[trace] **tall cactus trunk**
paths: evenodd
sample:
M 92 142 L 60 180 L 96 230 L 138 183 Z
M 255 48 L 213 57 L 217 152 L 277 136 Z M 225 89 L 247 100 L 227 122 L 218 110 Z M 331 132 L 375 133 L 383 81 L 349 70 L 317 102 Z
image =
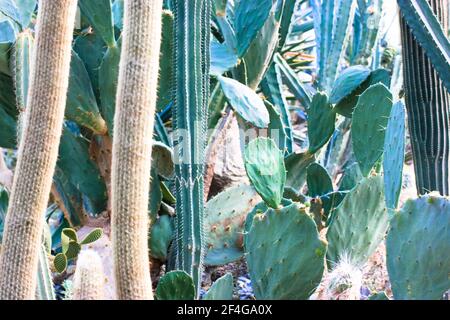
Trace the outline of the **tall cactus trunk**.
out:
M 76 13 L 77 0 L 41 0 L 39 4 L 36 43 L 32 67 L 28 104 L 25 117 L 25 123 L 19 148 L 19 154 L 6 221 L 0 265 L 0 299 L 34 299 L 37 280 L 38 258 L 44 221 L 44 216 L 51 187 L 53 174 L 57 159 L 59 142 L 63 124 L 70 65 L 72 36 Z
M 210 55 L 209 49 L 210 43 L 210 26 L 211 4 L 210 0 L 174 0 L 173 5 L 175 20 L 174 40 L 175 44 L 174 56 L 175 78 L 174 137 L 178 149 L 176 165 L 176 213 L 175 268 L 185 271 L 193 277 L 198 293 L 200 286 L 203 266 L 204 246 L 203 224 L 204 202 L 203 194 L 206 145 L 207 139 L 206 135 L 208 111 Z
M 112 167 L 112 235 L 115 273 L 118 299 L 125 300 L 144 300 L 153 299 L 149 265 L 148 238 L 149 219 L 148 214 L 148 198 L 149 194 L 153 124 L 156 100 L 160 50 L 161 30 L 162 0 L 126 0 L 122 52 L 120 66 L 114 130 Z
M 403 50 L 404 78 L 404 85 L 406 97 L 406 103 L 416 179 L 416 186 L 419 194 L 424 194 L 431 191 L 438 191 L 443 195 L 449 195 L 449 149 L 450 137 L 449 124 L 450 96 L 425 52 L 415 39 L 407 23 L 401 17 L 401 31 Z M 447 30 L 448 0 L 427 0 L 445 29 Z

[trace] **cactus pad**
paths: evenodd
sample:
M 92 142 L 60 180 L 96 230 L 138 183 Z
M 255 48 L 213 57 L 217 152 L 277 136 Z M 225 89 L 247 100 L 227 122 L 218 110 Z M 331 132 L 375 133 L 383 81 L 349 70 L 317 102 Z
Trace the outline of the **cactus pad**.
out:
M 446 197 L 442 197 L 436 194 L 429 194 L 414 200 L 408 200 L 400 211 L 391 219 L 391 227 L 388 234 L 386 243 L 387 255 L 387 267 L 395 300 L 440 300 L 450 287 L 450 200 Z
M 405 111 L 403 103 L 400 101 L 393 106 L 387 128 L 384 146 L 384 156 L 383 160 L 384 176 L 386 203 L 387 207 L 394 209 L 396 208 L 400 194 L 402 183 L 403 164 L 404 160 L 405 138 Z
M 333 109 L 331 104 L 329 103 L 327 95 L 319 92 L 313 97 L 311 105 L 308 111 L 308 127 L 309 149 L 309 153 L 315 153 L 326 144 L 332 135 L 335 129 L 336 114 Z
M 338 208 L 332 214 L 328 231 L 326 236 L 329 244 L 327 255 L 328 260 L 331 264 L 339 262 L 343 256 L 347 256 L 353 264 L 360 266 L 364 265 L 383 239 L 388 226 L 388 215 L 384 199 L 383 180 L 381 176 L 376 176 L 363 179 L 353 190 L 348 193 Z
M 256 190 L 270 207 L 276 208 L 280 205 L 284 189 L 284 185 L 286 180 L 286 172 L 283 155 L 281 151 L 277 147 L 273 140 L 265 138 L 257 138 L 249 143 L 245 151 L 245 165 L 248 176 Z
M 196 294 L 195 289 L 194 283 L 192 279 L 186 272 L 182 271 L 172 271 L 165 274 L 159 281 L 156 291 L 156 296 L 158 300 L 194 300 Z
M 340 101 L 353 92 L 369 77 L 370 73 L 370 69 L 363 66 L 357 65 L 348 68 L 343 71 L 336 80 L 333 87 L 330 97 L 330 102 L 337 105 Z
M 382 155 L 385 138 L 385 133 L 392 106 L 392 95 L 388 89 L 382 84 L 376 84 L 367 89 L 360 97 L 353 114 L 352 129 L 352 143 L 355 156 L 359 164 L 362 174 L 367 177 L 372 168 Z
M 233 276 L 229 273 L 228 273 L 223 276 L 214 282 L 213 284 L 204 297 L 203 300 L 232 300 L 233 292 Z
M 164 261 L 167 259 L 168 249 L 173 237 L 174 230 L 173 223 L 169 215 L 162 215 L 155 221 L 151 228 L 151 232 L 149 242 L 150 253 L 152 257 Z
M 315 223 L 306 212 L 304 207 L 298 204 L 293 204 L 278 210 L 270 209 L 263 215 L 255 215 L 251 229 L 245 237 L 245 246 L 247 254 L 247 260 L 254 290 L 257 299 L 307 299 L 314 292 L 322 277 L 324 269 L 324 258 L 326 251 L 326 244 L 320 240 Z
M 325 168 L 323 168 L 320 164 L 314 163 L 308 167 L 307 172 L 307 177 L 308 195 L 311 197 L 315 197 L 324 195 L 333 192 L 333 186 L 331 178 Z
M 206 204 L 204 220 L 205 224 L 207 251 L 205 261 L 205 265 L 222 265 L 237 260 L 243 256 L 243 241 L 244 225 L 247 215 L 261 199 L 252 186 L 244 185 L 238 186 L 229 188 L 212 199 Z

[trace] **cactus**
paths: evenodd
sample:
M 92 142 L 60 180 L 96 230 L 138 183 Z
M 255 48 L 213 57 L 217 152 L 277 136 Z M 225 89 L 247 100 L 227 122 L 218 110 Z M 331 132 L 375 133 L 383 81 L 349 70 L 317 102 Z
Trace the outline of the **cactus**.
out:
M 336 105 L 334 109 L 337 113 L 346 117 L 351 118 L 354 110 L 358 102 L 359 97 L 371 86 L 380 83 L 384 84 L 386 87 L 390 87 L 390 75 L 388 70 L 379 68 L 371 72 L 367 79 L 361 83 L 361 84 L 345 97 L 339 101 Z
M 215 281 L 211 287 L 204 296 L 202 300 L 232 300 L 233 292 L 233 277 L 229 272 L 223 276 Z
M 444 24 L 448 15 L 448 0 L 433 1 L 414 1 L 398 1 L 403 18 L 401 18 L 401 30 L 403 49 L 404 81 L 407 116 L 413 154 L 417 190 L 420 195 L 432 191 L 438 191 L 444 195 L 449 195 L 449 159 L 448 142 L 450 138 L 449 133 L 449 123 L 446 118 L 449 112 L 450 100 L 448 78 L 450 74 L 448 61 L 449 57 L 448 40 L 440 39 L 445 45 L 446 51 L 433 41 L 423 40 L 443 32 L 437 24 L 436 18 Z M 438 55 L 440 59 L 446 58 L 447 63 L 435 61 Z M 425 39 L 422 33 L 432 27 Z M 447 26 L 441 27 L 447 32 Z M 417 14 L 422 17 L 417 19 Z
M 406 124 L 404 104 L 400 101 L 393 106 L 386 131 L 386 136 L 384 146 L 384 156 L 383 161 L 385 190 L 386 204 L 388 208 L 395 209 L 397 206 L 402 184 L 403 164 L 404 160 L 405 140 L 405 128 Z
M 149 239 L 149 245 L 150 253 L 152 257 L 162 261 L 167 261 L 167 256 L 168 250 L 173 238 L 174 228 L 172 219 L 166 215 L 162 215 L 154 222 L 151 228 L 151 233 Z
M 63 0 L 56 3 L 50 0 L 42 0 L 39 8 L 35 49 L 33 57 L 33 70 L 31 75 L 28 102 L 25 118 L 25 126 L 19 149 L 19 157 L 16 169 L 16 174 L 7 215 L 0 265 L 0 299 L 34 299 L 38 264 L 39 247 L 41 243 L 41 236 L 44 222 L 42 216 L 45 210 L 51 187 L 53 172 L 56 164 L 59 140 L 62 129 L 65 103 L 69 77 L 70 59 L 70 48 L 76 11 L 76 0 Z M 27 264 L 22 263 L 26 260 Z
M 207 111 L 209 95 L 210 41 L 210 27 L 211 5 L 210 0 L 198 1 L 188 1 L 176 0 L 172 2 L 175 20 L 174 37 L 174 69 L 175 74 L 173 118 L 175 144 L 179 143 L 175 169 L 176 207 L 176 214 L 175 265 L 177 269 L 186 271 L 193 279 L 198 295 L 201 279 L 205 249 L 203 216 L 204 212 L 203 177 L 205 164 L 207 116 Z
M 207 249 L 205 259 L 205 265 L 221 265 L 235 261 L 243 256 L 243 243 L 244 223 L 248 214 L 261 199 L 253 188 L 247 185 L 239 185 L 225 190 L 207 202 L 205 210 L 205 218 L 206 243 Z
M 193 280 L 186 272 L 182 271 L 172 271 L 165 274 L 159 281 L 156 291 L 156 296 L 157 300 L 194 300 L 196 295 L 196 291 Z
M 353 92 L 370 76 L 370 70 L 364 66 L 356 65 L 358 66 L 353 66 L 346 69 L 339 75 L 334 84 L 332 91 L 330 95 L 330 102 L 333 104 L 338 104 L 340 101 Z
M 255 215 L 251 229 L 245 236 L 245 246 L 247 254 L 247 261 L 254 290 L 257 299 L 307 299 L 313 292 L 321 280 L 324 269 L 324 258 L 326 251 L 326 244 L 320 240 L 315 223 L 309 216 L 303 206 L 297 204 L 293 204 L 278 210 L 270 209 L 264 214 Z
M 122 54 L 120 65 L 114 133 L 112 167 L 112 237 L 114 256 L 114 266 L 117 290 L 118 299 L 153 299 L 152 287 L 150 277 L 147 236 L 148 232 L 148 202 L 151 162 L 151 141 L 156 100 L 158 65 L 160 49 L 162 1 L 129 0 L 125 2 L 125 12 Z
M 87 245 L 96 241 L 102 237 L 103 233 L 102 229 L 98 228 L 93 229 L 82 241 L 79 241 L 77 234 L 75 230 L 70 228 L 64 228 L 61 233 L 62 252 L 57 254 L 54 260 L 54 267 L 57 272 L 62 273 L 66 270 L 69 261 L 76 259 L 81 251 L 83 245 Z
M 450 280 L 448 276 L 450 272 L 450 218 L 450 200 L 436 193 L 432 193 L 413 200 L 408 200 L 401 209 L 392 219 L 386 242 L 387 258 L 387 268 L 395 300 L 441 300 L 450 286 Z
M 56 300 L 53 284 L 53 280 L 48 261 L 48 251 L 44 244 L 42 244 L 39 253 L 38 274 L 37 278 L 36 297 L 37 300 Z
M 314 154 L 328 142 L 335 130 L 336 114 L 331 105 L 326 94 L 319 92 L 313 97 L 309 110 L 308 108 L 308 125 L 309 153 Z
M 256 190 L 267 204 L 273 208 L 277 208 L 281 203 L 286 177 L 286 171 L 282 153 L 271 139 L 263 138 L 258 138 L 249 143 L 245 151 L 245 165 L 248 176 Z
M 105 297 L 105 277 L 102 262 L 100 257 L 94 250 L 82 250 L 80 253 L 73 281 L 73 287 L 72 300 L 103 300 Z
M 326 275 L 324 280 L 323 280 L 325 287 L 323 291 L 320 295 L 320 300 L 360 300 L 363 274 L 361 269 L 353 264 L 349 258 L 344 255 L 339 262 L 334 265 L 331 271 Z
M 392 107 L 392 95 L 388 89 L 382 84 L 376 84 L 367 89 L 360 97 L 353 114 L 352 129 L 352 140 L 353 150 L 360 167 L 363 176 L 368 176 L 372 168 L 382 155 L 385 138 L 385 133 Z
M 347 257 L 349 263 L 356 267 L 362 267 L 378 246 L 384 237 L 388 226 L 388 215 L 385 203 L 384 195 L 383 180 L 381 176 L 376 176 L 363 179 L 344 199 L 336 210 L 332 214 L 326 237 L 329 244 L 328 248 L 327 257 L 330 265 L 339 263 L 343 257 Z
M 331 178 L 325 168 L 323 168 L 320 164 L 314 163 L 307 168 L 307 179 L 308 193 L 310 197 L 315 197 L 324 195 L 329 193 L 333 191 L 333 187 Z

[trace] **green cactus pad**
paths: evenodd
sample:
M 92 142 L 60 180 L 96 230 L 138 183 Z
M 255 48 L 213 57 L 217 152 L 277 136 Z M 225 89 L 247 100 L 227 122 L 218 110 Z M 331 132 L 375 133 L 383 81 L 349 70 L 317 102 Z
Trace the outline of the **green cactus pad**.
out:
M 228 273 L 215 281 L 211 287 L 205 295 L 202 300 L 232 300 L 233 294 L 233 276 L 229 273 Z
M 194 283 L 192 279 L 186 272 L 182 271 L 172 271 L 165 274 L 159 281 L 156 291 L 156 298 L 159 300 L 194 300 L 196 294 L 195 289 Z
M 345 168 L 343 177 L 342 178 L 339 184 L 339 190 L 341 191 L 345 191 L 353 189 L 359 181 L 361 181 L 363 177 L 358 163 L 355 162 Z
M 330 267 L 339 262 L 341 257 L 345 256 L 349 258 L 352 263 L 358 266 L 362 266 L 373 253 L 384 238 L 389 222 L 387 210 L 385 205 L 383 179 L 381 176 L 374 176 L 369 178 L 365 178 L 351 191 L 346 196 L 338 208 L 332 214 L 328 231 L 326 236 L 329 244 L 327 255 Z
M 109 135 L 113 137 L 113 126 L 115 109 L 116 99 L 116 94 L 118 82 L 119 70 L 119 65 L 121 53 L 121 38 L 118 39 L 117 46 L 108 48 L 103 58 L 99 71 L 99 80 L 100 102 L 101 100 L 100 110 L 102 117 L 106 120 Z
M 173 222 L 170 216 L 166 215 L 162 215 L 155 221 L 151 227 L 150 233 L 149 244 L 150 253 L 152 257 L 161 261 L 166 261 L 169 247 L 173 238 L 174 230 Z
M 370 73 L 370 69 L 360 65 L 356 65 L 358 66 L 353 66 L 346 69 L 339 75 L 334 84 L 330 97 L 330 102 L 333 104 L 337 104 L 343 99 L 349 95 L 353 92 L 369 77 Z
M 450 287 L 450 200 L 446 197 L 442 197 L 436 194 L 429 194 L 414 200 L 408 200 L 399 212 L 391 219 L 391 227 L 388 234 L 386 243 L 387 257 L 387 268 L 395 300 L 440 300 Z
M 324 93 L 319 92 L 313 97 L 311 105 L 307 112 L 308 114 L 308 127 L 309 149 L 309 153 L 315 153 L 327 143 L 335 130 L 336 113 L 334 111 L 331 104 L 329 103 L 327 95 Z
M 103 38 L 96 33 L 91 33 L 89 34 L 84 34 L 77 37 L 74 43 L 73 49 L 78 55 L 84 63 L 92 84 L 93 89 L 96 97 L 99 98 L 100 95 L 99 90 L 99 70 L 105 54 L 107 49 L 104 44 Z
M 358 102 L 359 96 L 371 86 L 375 84 L 380 83 L 384 84 L 386 87 L 390 87 L 390 74 L 388 70 L 384 69 L 378 69 L 371 72 L 369 77 L 355 90 L 350 94 L 339 102 L 335 107 L 335 111 L 340 114 L 351 119 L 353 111 L 356 106 Z
M 307 177 L 308 195 L 311 197 L 315 197 L 324 195 L 329 193 L 333 191 L 333 186 L 331 178 L 328 173 L 326 169 L 317 163 L 312 163 L 307 169 Z
M 0 101 L 0 148 L 5 148 L 12 149 L 16 148 L 17 128 L 17 124 L 15 119 L 6 112 L 3 106 Z
M 253 220 L 256 214 L 264 214 L 269 208 L 266 203 L 263 201 L 259 203 L 248 213 L 248 214 L 245 221 L 244 229 L 244 233 L 248 233 L 250 230 L 253 223 Z M 284 207 L 291 205 L 294 201 L 290 199 L 282 199 L 281 205 Z
M 353 114 L 352 129 L 352 142 L 354 154 L 359 164 L 363 176 L 368 176 L 372 168 L 382 155 L 385 138 L 385 133 L 392 107 L 392 95 L 388 89 L 382 84 L 376 84 L 367 89 L 360 97 Z
M 64 128 L 59 149 L 59 158 L 57 164 L 58 168 L 62 170 L 72 184 L 91 201 L 93 213 L 98 214 L 106 209 L 107 195 L 106 186 L 99 169 L 95 163 L 90 158 L 88 142 L 81 136 L 74 134 L 67 127 Z
M 259 128 L 267 128 L 270 122 L 269 114 L 262 100 L 252 89 L 233 79 L 219 76 L 218 78 L 221 84 L 222 90 L 231 106 L 244 120 Z
M 267 204 L 271 207 L 277 208 L 281 202 L 286 178 L 286 171 L 282 152 L 278 149 L 273 140 L 265 138 L 258 138 L 251 141 L 247 146 L 245 152 L 245 167 L 249 178 L 256 190 Z
M 64 253 L 68 261 L 76 258 L 80 252 L 81 250 L 81 245 L 75 241 L 71 240 L 70 241 L 67 248 L 67 249 Z
M 400 194 L 402 183 L 402 178 L 404 158 L 405 140 L 405 117 L 406 119 L 404 104 L 400 101 L 393 106 L 387 128 L 384 146 L 384 155 L 383 160 L 384 176 L 386 203 L 387 207 L 394 209 L 396 208 Z
M 238 1 L 235 8 L 235 24 L 237 43 L 238 47 L 237 49 L 239 57 L 243 57 L 246 52 L 269 16 L 272 6 L 272 0 L 264 0 L 260 1 Z
M 94 93 L 89 75 L 83 62 L 75 51 L 72 51 L 71 65 L 70 69 L 69 86 L 67 96 L 67 101 L 65 115 L 67 119 L 75 122 L 80 125 L 90 129 L 97 134 L 102 135 L 107 133 L 107 126 L 100 113 Z
M 109 48 L 115 45 L 115 41 L 113 20 L 111 0 L 96 0 L 95 2 L 90 0 L 79 0 L 78 3 L 80 9 L 83 15 L 85 15 L 97 33 L 101 35 L 101 36 Z
M 306 213 L 305 208 L 298 204 L 293 204 L 278 210 L 270 209 L 263 215 L 255 215 L 250 231 L 245 236 L 245 246 L 247 254 L 247 260 L 253 287 L 257 299 L 268 299 L 287 300 L 308 299 L 320 282 L 323 274 L 326 249 L 326 244 L 320 240 L 316 225 L 310 216 Z
M 173 153 L 172 149 L 163 143 L 155 141 L 153 141 L 152 150 L 152 165 L 156 170 L 158 174 L 167 179 L 171 179 L 174 174 L 174 169 L 175 163 L 174 165 Z
M 53 263 L 55 269 L 58 273 L 62 273 L 66 270 L 67 266 L 67 259 L 65 254 L 61 253 L 60 253 L 55 256 Z
M 287 171 L 286 184 L 287 187 L 290 187 L 295 190 L 300 190 L 304 185 L 306 181 L 307 171 L 308 166 L 315 162 L 315 155 L 308 152 L 303 153 L 293 153 L 285 158 L 285 166 Z
M 64 228 L 61 233 L 61 242 L 63 254 L 64 252 L 65 254 L 68 249 L 70 242 L 71 241 L 78 242 L 78 239 L 77 234 L 75 230 L 71 228 Z
M 206 204 L 204 220 L 205 226 L 207 251 L 205 261 L 205 265 L 221 265 L 235 261 L 243 256 L 243 241 L 244 225 L 247 215 L 261 199 L 254 189 L 250 186 L 244 184 L 227 189 L 210 200 Z
M 100 228 L 95 228 L 79 243 L 82 245 L 84 245 L 92 243 L 98 240 L 102 237 L 103 233 L 103 230 Z

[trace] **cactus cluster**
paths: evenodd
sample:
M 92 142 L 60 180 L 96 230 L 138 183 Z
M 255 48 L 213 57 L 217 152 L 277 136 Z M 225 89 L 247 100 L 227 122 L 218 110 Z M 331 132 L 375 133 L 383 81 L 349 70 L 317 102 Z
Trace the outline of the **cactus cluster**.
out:
M 363 273 L 371 256 L 385 243 L 388 274 L 394 299 L 442 299 L 450 287 L 450 205 L 448 195 L 448 116 L 450 77 L 450 45 L 443 22 L 448 12 L 447 0 L 399 0 L 405 92 L 398 92 L 401 54 L 382 35 L 383 0 L 238 0 L 96 0 L 26 0 L 0 1 L 0 184 L 0 263 L 0 299 L 26 299 L 53 300 L 62 296 L 53 279 L 64 280 L 67 300 L 101 300 L 112 290 L 116 299 L 151 300 L 230 300 L 234 298 L 234 274 L 224 274 L 205 289 L 210 269 L 238 261 L 245 262 L 255 299 L 390 299 L 384 292 L 363 293 Z M 239 176 L 225 187 L 215 180 L 219 162 L 227 163 L 229 151 L 217 152 L 230 137 L 240 149 Z M 406 131 L 409 127 L 419 195 L 418 199 L 401 200 L 405 154 L 408 150 Z M 93 230 L 80 240 L 77 234 L 83 226 Z M 111 270 L 104 269 L 108 256 L 113 261 Z M 13 186 L 5 182 L 14 173 Z

